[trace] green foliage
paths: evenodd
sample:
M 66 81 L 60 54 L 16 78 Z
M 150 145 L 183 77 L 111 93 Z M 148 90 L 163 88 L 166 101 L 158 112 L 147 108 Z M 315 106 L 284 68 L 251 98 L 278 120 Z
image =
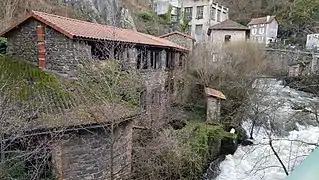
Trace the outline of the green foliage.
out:
M 153 12 L 151 11 L 142 11 L 137 13 L 138 18 L 141 18 L 139 19 L 146 21 L 144 22 L 149 21 L 153 21 L 155 16 L 157 15 Z
M 0 84 L 6 83 L 6 88 L 2 91 L 9 90 L 5 91 L 12 94 L 18 94 L 20 99 L 21 100 L 26 99 L 30 99 L 32 96 L 37 95 L 37 91 L 45 91 L 45 89 L 51 92 L 53 91 L 57 93 L 57 94 L 61 96 L 65 95 L 62 90 L 61 83 L 56 77 L 48 73 L 41 70 L 37 67 L 26 62 L 13 60 L 4 56 L 0 58 L 0 74 L 1 78 L 0 80 Z
M 189 27 L 189 24 L 190 20 L 186 19 L 185 15 L 185 11 L 184 13 L 183 8 L 181 8 L 180 11 L 180 18 L 182 21 L 180 24 L 181 31 L 185 33 L 189 33 L 185 31 L 189 30 L 188 29 Z
M 295 0 L 293 3 L 280 9 L 278 13 L 278 18 L 284 32 L 283 37 L 288 38 L 289 43 L 305 45 L 304 44 L 306 40 L 306 35 L 310 33 L 315 33 L 316 29 L 319 25 L 319 0 L 312 1 L 314 0 Z
M 189 28 L 189 21 L 182 21 L 184 22 L 180 24 L 181 31 L 184 33 L 189 33 L 187 31 Z
M 51 161 L 45 161 L 38 167 L 27 167 L 26 162 L 28 159 L 25 154 L 17 153 L 6 153 L 4 161 L 5 162 L 3 166 L 0 166 L 0 179 L 3 180 L 13 180 L 11 179 L 18 180 L 23 180 L 30 179 L 30 175 L 28 171 L 29 168 L 29 170 L 33 168 L 40 168 L 36 170 L 40 173 L 38 174 L 42 180 L 55 180 L 56 178 L 54 172 L 52 171 L 53 167 L 52 166 Z M 38 165 L 33 165 L 36 166 Z
M 160 16 L 157 15 L 154 11 L 150 10 L 143 10 L 136 13 L 135 14 L 137 18 L 136 21 L 137 29 L 141 32 L 157 36 L 162 34 L 165 33 L 165 29 L 167 29 L 171 24 L 171 15 L 167 13 L 167 14 Z
M 173 7 L 174 6 L 170 5 L 169 4 L 168 11 L 163 15 L 158 16 L 160 17 L 163 24 L 171 25 L 172 22 L 171 17 L 172 15 L 171 14 Z

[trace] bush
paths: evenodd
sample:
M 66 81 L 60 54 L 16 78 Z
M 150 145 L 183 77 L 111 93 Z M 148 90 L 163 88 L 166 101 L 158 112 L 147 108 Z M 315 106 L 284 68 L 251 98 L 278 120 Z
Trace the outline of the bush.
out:
M 140 145 L 134 148 L 134 164 L 133 168 L 136 179 L 183 179 L 188 180 L 197 179 L 201 179 L 209 164 L 213 159 L 214 157 L 219 155 L 221 140 L 225 136 L 229 137 L 229 134 L 223 130 L 222 126 L 206 125 L 195 113 L 190 116 L 190 120 L 184 128 L 180 130 L 175 130 L 167 129 L 161 132 L 157 133 L 154 131 L 147 131 L 147 134 L 140 135 L 145 138 L 148 134 L 147 141 L 149 141 L 145 143 L 138 142 L 144 146 Z
M 154 16 L 155 16 L 157 15 L 153 13 L 155 12 L 146 11 L 142 11 L 137 13 L 138 18 L 139 18 L 145 21 L 152 21 L 154 20 Z

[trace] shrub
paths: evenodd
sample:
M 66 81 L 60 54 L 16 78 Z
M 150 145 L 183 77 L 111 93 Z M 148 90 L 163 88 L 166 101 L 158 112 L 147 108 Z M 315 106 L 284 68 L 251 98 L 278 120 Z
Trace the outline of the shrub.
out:
M 147 11 L 142 11 L 137 13 L 138 18 L 139 18 L 145 21 L 152 21 L 154 20 L 154 16 L 157 16 L 153 13 L 155 12 Z

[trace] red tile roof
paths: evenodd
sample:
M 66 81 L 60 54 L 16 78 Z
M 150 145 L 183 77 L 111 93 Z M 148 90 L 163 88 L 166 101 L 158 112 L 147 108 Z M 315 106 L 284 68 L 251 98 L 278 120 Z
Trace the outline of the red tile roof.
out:
M 23 21 L 1 33 L 0 32 L 0 36 L 6 36 L 6 34 L 25 21 L 31 18 L 34 18 L 39 21 L 47 25 L 63 34 L 68 37 L 72 39 L 82 38 L 83 39 L 103 40 L 107 40 L 123 42 L 137 44 L 174 48 L 182 50 L 188 50 L 183 47 L 176 44 L 166 39 L 161 38 L 142 33 L 129 29 L 123 29 L 111 26 L 103 25 L 79 20 L 51 14 L 36 11 L 32 11 L 32 13 L 25 19 Z
M 165 34 L 161 36 L 159 36 L 160 38 L 164 38 L 169 36 L 177 34 L 191 39 L 195 41 L 196 39 L 193 37 L 189 35 L 178 31 L 175 31 L 167 34 Z
M 265 17 L 255 18 L 251 20 L 248 24 L 249 25 L 265 24 L 267 24 L 271 22 L 275 19 L 275 16 L 269 16 L 269 20 L 267 22 L 267 16 Z
M 226 97 L 222 92 L 221 92 L 217 90 L 210 88 L 205 88 L 205 91 L 206 95 L 210 97 L 214 97 L 220 99 L 224 99 L 225 101 Z

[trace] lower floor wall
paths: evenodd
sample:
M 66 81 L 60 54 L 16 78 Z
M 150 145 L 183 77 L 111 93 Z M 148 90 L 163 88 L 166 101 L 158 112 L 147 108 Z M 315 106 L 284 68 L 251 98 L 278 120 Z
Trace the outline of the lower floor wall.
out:
M 124 179 L 130 179 L 132 157 L 131 159 L 132 145 L 132 123 L 125 123 L 111 129 L 107 127 L 96 130 L 82 130 L 75 134 L 70 134 L 68 138 L 62 142 L 55 143 L 53 147 L 53 160 L 57 172 L 58 180 L 89 180 Z

